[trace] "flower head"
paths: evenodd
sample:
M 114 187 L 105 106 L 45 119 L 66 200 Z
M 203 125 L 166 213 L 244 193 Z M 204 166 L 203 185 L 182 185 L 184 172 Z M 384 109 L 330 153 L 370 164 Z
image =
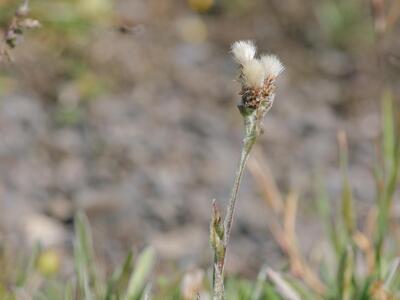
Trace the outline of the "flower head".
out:
M 275 78 L 283 72 L 284 68 L 284 67 L 278 58 L 274 55 L 262 55 L 260 59 L 263 66 L 266 77 L 270 76 Z
M 255 58 L 256 48 L 252 41 L 237 41 L 232 46 L 232 52 L 235 60 L 240 66 L 240 80 L 242 87 L 240 94 L 242 98 L 241 108 L 258 109 L 261 105 L 265 112 L 272 106 L 275 88 L 275 79 L 281 74 L 284 69 L 284 67 L 276 55 L 263 55 L 259 58 Z
M 244 65 L 244 64 L 248 63 L 254 59 L 256 52 L 256 47 L 252 41 L 237 41 L 232 45 L 231 50 L 235 59 L 239 64 Z
M 255 88 L 259 88 L 263 85 L 265 77 L 265 72 L 264 67 L 260 60 L 256 59 L 252 59 L 252 60 L 242 65 L 242 71 L 243 77 L 242 75 L 243 80 L 247 85 Z

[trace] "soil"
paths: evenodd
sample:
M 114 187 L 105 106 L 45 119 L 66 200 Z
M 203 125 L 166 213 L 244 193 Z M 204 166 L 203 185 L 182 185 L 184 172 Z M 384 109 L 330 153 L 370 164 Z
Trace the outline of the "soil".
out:
M 112 80 L 113 87 L 89 100 L 82 99 L 75 82 L 63 75 L 59 60 L 68 59 L 63 53 L 53 56 L 32 33 L 13 53 L 16 63 L 6 68 L 8 76 L 15 86 L 0 93 L 0 219 L 5 238 L 19 245 L 39 239 L 45 245 L 71 249 L 73 213 L 81 208 L 85 210 L 92 224 L 97 252 L 111 263 L 118 262 L 129 247 L 139 248 L 153 244 L 165 265 L 173 263 L 184 269 L 196 265 L 207 266 L 211 256 L 207 241 L 212 199 L 216 198 L 221 209 L 225 208 L 240 150 L 243 127 L 237 108 L 239 85 L 236 81 L 237 68 L 229 54 L 230 43 L 240 39 L 254 39 L 261 52 L 277 53 L 287 68 L 279 80 L 275 102 L 265 121 L 265 133 L 258 142 L 253 157 L 264 160 L 263 168 L 269 167 L 283 195 L 291 191 L 300 194 L 298 230 L 302 247 L 306 252 L 317 243 L 321 233 L 313 202 L 316 177 L 323 178 L 334 205 L 340 196 L 342 177 L 338 164 L 337 131 L 346 130 L 349 143 L 349 175 L 361 211 L 373 201 L 375 187 L 372 171 L 379 152 L 377 145 L 380 135 L 380 101 L 382 93 L 382 77 L 378 70 L 373 41 L 362 48 L 350 42 L 344 47 L 332 46 L 316 15 L 317 2 L 301 5 L 302 1 L 292 0 L 289 8 L 273 0 L 268 3 L 260 1 L 242 9 L 222 5 L 204 14 L 196 13 L 183 1 L 140 0 L 116 3 L 117 24 L 132 24 L 134 30 L 122 33 L 113 26 L 93 26 L 87 44 L 81 48 L 83 58 L 95 73 Z M 266 225 L 271 214 L 252 175 L 246 171 L 238 202 L 229 252 L 228 269 L 232 272 L 251 273 L 265 263 L 276 265 L 281 255 Z M 398 96 L 400 91 L 398 67 L 389 64 L 389 84 L 393 86 L 393 94 Z M 389 37 L 384 53 L 400 53 L 399 41 Z M 73 111 L 77 120 L 71 123 L 59 121 L 60 110 Z M 368 9 L 364 17 L 369 21 Z

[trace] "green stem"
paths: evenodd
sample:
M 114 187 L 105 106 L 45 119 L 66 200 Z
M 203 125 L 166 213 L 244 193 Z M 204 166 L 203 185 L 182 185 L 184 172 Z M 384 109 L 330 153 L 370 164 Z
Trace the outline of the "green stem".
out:
M 236 203 L 239 189 L 246 163 L 253 145 L 254 145 L 255 141 L 255 136 L 249 136 L 251 137 L 246 136 L 243 141 L 243 146 L 240 159 L 236 171 L 235 179 L 227 209 L 224 226 L 224 234 L 225 232 L 224 240 L 224 244 L 226 250 L 229 240 Z
M 247 160 L 257 137 L 261 134 L 260 123 L 261 118 L 257 111 L 249 111 L 241 110 L 245 123 L 245 136 L 243 140 L 243 145 L 239 162 L 235 174 L 235 178 L 229 202 L 228 203 L 226 215 L 224 222 L 223 233 L 223 242 L 219 245 L 223 248 L 214 247 L 215 254 L 214 258 L 213 275 L 213 300 L 225 300 L 224 291 L 224 271 L 226 252 L 228 246 L 234 213 L 240 185 Z

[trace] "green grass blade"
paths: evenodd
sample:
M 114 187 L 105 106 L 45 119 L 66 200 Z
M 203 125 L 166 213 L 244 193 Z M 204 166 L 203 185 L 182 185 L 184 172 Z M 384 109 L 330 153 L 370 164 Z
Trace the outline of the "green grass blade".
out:
M 355 229 L 356 220 L 355 219 L 353 198 L 352 191 L 349 179 L 348 172 L 348 149 L 347 138 L 345 132 L 341 131 L 338 134 L 339 151 L 340 165 L 341 166 L 343 182 L 342 183 L 342 216 L 343 220 L 349 240 L 353 233 Z
M 96 271 L 94 257 L 94 253 L 92 237 L 90 227 L 86 216 L 82 212 L 78 212 L 75 218 L 75 230 L 74 253 L 75 266 L 77 274 L 78 280 L 78 285 L 81 292 L 83 292 L 84 298 L 86 300 L 90 300 L 94 299 L 92 288 L 95 289 L 97 284 L 96 279 Z
M 5 300 L 15 300 L 15 298 L 7 288 L 8 287 L 5 287 L 1 282 L 0 287 L 0 299 Z
M 382 116 L 383 122 L 382 126 L 383 130 L 383 148 L 384 164 L 385 170 L 389 171 L 393 165 L 394 160 L 395 136 L 395 125 L 393 113 L 393 104 L 392 95 L 390 91 L 386 90 L 383 95 L 382 100 Z
M 42 299 L 45 300 L 62 299 L 61 294 L 62 296 L 65 290 L 65 287 L 62 282 L 54 280 L 48 280 L 43 282 L 43 286 L 41 287 L 39 292 L 37 293 L 33 299 L 36 300 Z M 69 298 L 72 299 L 74 298 Z
M 24 286 L 26 282 L 35 270 L 37 262 L 41 249 L 40 244 L 36 243 L 33 248 L 31 253 L 27 261 L 24 265 L 25 265 L 21 270 L 17 276 L 16 285 L 18 287 L 22 287 Z
M 398 256 L 391 265 L 386 276 L 385 277 L 384 286 L 385 290 L 390 291 L 395 287 L 398 288 L 400 285 L 400 259 Z
M 316 196 L 317 194 L 316 200 L 317 208 L 321 219 L 323 223 L 326 234 L 328 236 L 331 243 L 335 251 L 339 258 L 342 247 L 342 240 L 335 223 L 333 221 L 332 216 L 333 216 L 329 199 L 326 189 L 323 183 L 318 179 L 316 187 Z M 320 178 L 320 176 L 316 177 Z
M 349 245 L 343 253 L 339 266 L 338 270 L 337 279 L 338 286 L 337 293 L 339 297 L 338 299 L 345 300 L 352 300 L 351 296 L 352 294 L 352 284 L 354 268 L 354 256 L 352 248 Z
M 74 294 L 75 288 L 74 290 L 74 285 L 73 281 L 68 281 L 66 286 L 64 290 L 64 293 L 63 300 L 73 300 L 74 298 Z
M 378 205 L 379 209 L 378 216 L 378 224 L 375 241 L 375 251 L 376 255 L 375 258 L 380 277 L 382 278 L 382 250 L 390 219 L 390 212 L 393 199 L 393 195 L 396 189 L 398 178 L 398 172 L 400 164 L 400 138 L 396 135 L 392 98 L 390 93 L 387 91 L 383 99 L 383 139 L 384 159 L 385 165 L 383 178 L 384 178 L 383 190 L 379 190 L 378 199 Z
M 358 292 L 358 296 L 357 294 L 356 300 L 372 300 L 370 292 L 372 283 L 373 282 L 373 278 L 371 276 L 367 278 L 366 278 L 361 289 Z
M 261 299 L 276 300 L 282 300 L 282 298 L 277 294 L 275 290 L 271 285 L 270 283 L 266 283 L 264 286 L 264 295 L 265 297 Z
M 130 250 L 122 266 L 115 271 L 110 280 L 107 287 L 106 298 L 104 299 L 109 300 L 111 300 L 113 296 L 120 297 L 118 296 L 123 295 L 124 290 L 126 287 L 129 281 L 129 276 L 132 272 L 133 268 L 133 254 L 131 250 Z
M 150 248 L 146 248 L 142 252 L 138 258 L 135 268 L 130 278 L 127 291 L 126 293 L 125 300 L 135 300 L 140 299 L 142 293 L 144 288 L 145 288 L 147 279 L 148 279 L 149 275 L 153 268 L 155 261 L 155 253 L 154 249 Z
M 285 278 L 286 280 L 298 294 L 301 298 L 301 299 L 314 300 L 322 300 L 322 298 L 314 292 L 301 281 L 298 280 L 298 279 L 288 275 L 286 275 Z

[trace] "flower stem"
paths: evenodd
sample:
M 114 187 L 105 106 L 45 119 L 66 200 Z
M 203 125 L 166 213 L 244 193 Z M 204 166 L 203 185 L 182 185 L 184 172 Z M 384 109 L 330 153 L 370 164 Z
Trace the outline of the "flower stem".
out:
M 237 167 L 236 172 L 235 179 L 227 209 L 224 225 L 224 230 L 225 234 L 224 239 L 224 244 L 226 250 L 229 242 L 230 233 L 231 231 L 236 202 L 241 181 L 243 176 L 243 172 L 248 158 L 251 150 L 255 142 L 255 136 L 249 136 L 251 137 L 246 136 L 243 141 L 243 146 L 240 159 Z
M 245 136 L 243 140 L 243 145 L 239 162 L 236 170 L 234 182 L 224 221 L 223 228 L 222 226 L 220 217 L 214 201 L 213 206 L 213 215 L 211 225 L 211 234 L 210 238 L 212 246 L 214 250 L 213 283 L 213 300 L 224 300 L 224 270 L 227 246 L 228 247 L 233 218 L 240 185 L 247 160 L 257 137 L 261 133 L 259 120 L 257 112 L 253 111 L 249 113 L 245 111 L 241 111 L 245 122 Z

